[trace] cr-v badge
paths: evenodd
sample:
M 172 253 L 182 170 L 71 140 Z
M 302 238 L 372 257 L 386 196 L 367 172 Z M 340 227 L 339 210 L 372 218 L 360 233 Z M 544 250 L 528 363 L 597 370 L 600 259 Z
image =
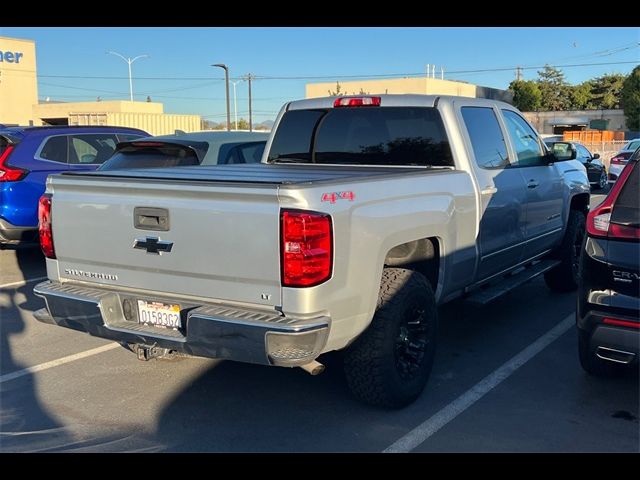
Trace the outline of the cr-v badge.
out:
M 144 239 L 136 239 L 133 248 L 138 249 L 146 250 L 147 253 L 153 254 L 160 255 L 164 252 L 167 253 L 171 252 L 173 246 L 173 242 L 163 241 L 156 237 L 147 237 Z

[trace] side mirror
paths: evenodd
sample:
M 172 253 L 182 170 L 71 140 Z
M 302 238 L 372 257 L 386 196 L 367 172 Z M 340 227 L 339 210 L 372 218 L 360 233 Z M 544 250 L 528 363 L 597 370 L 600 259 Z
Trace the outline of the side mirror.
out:
M 553 142 L 551 149 L 554 161 L 565 161 L 572 160 L 577 158 L 577 151 L 575 147 L 570 143 L 566 142 Z
M 598 159 L 600 158 L 600 154 L 599 153 L 595 153 L 594 155 L 593 153 L 593 159 Z

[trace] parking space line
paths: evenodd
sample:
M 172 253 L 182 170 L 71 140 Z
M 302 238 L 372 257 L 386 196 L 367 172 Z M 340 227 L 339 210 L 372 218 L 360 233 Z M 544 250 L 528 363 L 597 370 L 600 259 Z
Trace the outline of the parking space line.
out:
M 20 370 L 0 376 L 0 384 L 33 373 L 45 370 L 98 354 L 120 347 L 120 344 L 116 343 L 111 343 L 106 345 L 82 352 L 64 357 Z
M 515 372 L 519 368 L 530 360 L 571 328 L 575 323 L 575 313 L 572 313 L 550 330 L 467 391 L 424 422 L 399 439 L 383 451 L 383 453 L 406 453 L 411 451 L 421 444 L 479 400 Z
M 5 288 L 7 288 L 17 286 L 22 286 L 32 282 L 43 280 L 45 280 L 49 277 L 45 276 L 41 276 L 43 277 L 38 277 L 30 279 L 14 282 L 6 284 L 0 285 L 0 289 Z

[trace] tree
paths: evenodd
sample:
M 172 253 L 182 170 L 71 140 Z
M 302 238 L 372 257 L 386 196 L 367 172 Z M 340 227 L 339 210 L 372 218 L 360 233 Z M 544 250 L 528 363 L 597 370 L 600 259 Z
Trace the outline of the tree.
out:
M 249 122 L 243 118 L 241 118 L 238 120 L 238 124 L 237 129 L 240 130 L 249 130 Z
M 540 107 L 542 94 L 536 82 L 525 80 L 514 80 L 509 86 L 509 90 L 511 90 L 513 94 L 513 100 L 515 107 L 522 111 L 537 111 Z
M 218 124 L 215 122 L 203 119 L 201 121 L 201 129 L 204 130 L 214 130 L 224 128 L 226 128 L 226 126 L 220 126 L 223 124 Z
M 591 79 L 578 85 L 570 87 L 570 108 L 578 110 L 593 109 L 593 97 L 592 93 L 593 85 Z
M 565 79 L 562 71 L 549 65 L 545 65 L 544 69 L 538 72 L 538 79 L 537 83 L 541 93 L 541 109 L 551 111 L 565 110 L 570 106 L 569 87 Z
M 620 108 L 620 95 L 625 77 L 623 74 L 606 74 L 591 80 L 592 86 L 591 92 L 593 99 L 593 108 L 600 109 L 611 109 Z
M 634 68 L 629 76 L 624 80 L 621 92 L 621 102 L 626 119 L 626 125 L 629 130 L 637 131 L 640 130 L 640 64 Z
M 337 80 L 336 83 L 336 91 L 328 90 L 329 95 L 332 96 L 341 96 L 345 94 L 341 92 L 341 88 L 342 89 L 340 84 Z

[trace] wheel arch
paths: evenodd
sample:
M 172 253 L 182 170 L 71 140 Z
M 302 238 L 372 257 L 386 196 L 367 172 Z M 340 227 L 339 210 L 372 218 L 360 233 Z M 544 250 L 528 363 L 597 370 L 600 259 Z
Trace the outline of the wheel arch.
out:
M 398 268 L 400 267 L 417 271 L 425 276 L 429 282 L 435 293 L 439 284 L 440 278 L 441 240 L 437 237 L 426 237 L 399 244 L 389 249 L 385 256 L 383 268 L 392 267 Z

